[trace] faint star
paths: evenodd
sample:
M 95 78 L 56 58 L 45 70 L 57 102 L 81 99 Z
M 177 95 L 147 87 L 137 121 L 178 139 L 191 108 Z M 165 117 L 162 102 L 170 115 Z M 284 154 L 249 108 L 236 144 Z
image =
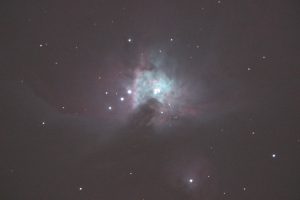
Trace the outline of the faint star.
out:
M 249 67 L 246 69 L 249 71 L 252 69 Z
M 132 38 L 128 38 L 127 41 L 130 43 L 133 41 Z
M 272 154 L 272 158 L 275 158 L 277 155 L 276 154 Z
M 105 94 L 108 95 L 108 91 L 106 91 Z
M 43 120 L 42 125 L 45 125 L 47 123 L 44 121 Z
M 193 183 L 194 181 L 191 177 L 189 180 L 189 183 Z
M 174 40 L 174 38 L 170 38 L 170 42 L 173 42 Z
M 78 188 L 80 192 L 81 191 L 84 189 L 81 187 Z
M 266 59 L 266 56 L 262 56 L 262 59 Z
M 246 187 L 243 187 L 243 190 L 246 191 Z

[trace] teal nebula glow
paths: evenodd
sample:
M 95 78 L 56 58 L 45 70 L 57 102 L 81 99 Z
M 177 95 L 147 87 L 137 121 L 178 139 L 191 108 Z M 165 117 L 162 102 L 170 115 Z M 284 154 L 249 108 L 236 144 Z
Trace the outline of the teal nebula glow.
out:
M 174 85 L 173 81 L 170 79 L 163 73 L 156 70 L 152 70 L 148 71 L 147 70 L 143 71 L 140 71 L 137 76 L 136 78 L 135 87 L 135 104 L 138 105 L 144 103 L 149 99 L 154 98 L 160 102 L 160 103 L 165 104 L 168 102 L 168 98 L 171 98 L 171 96 Z

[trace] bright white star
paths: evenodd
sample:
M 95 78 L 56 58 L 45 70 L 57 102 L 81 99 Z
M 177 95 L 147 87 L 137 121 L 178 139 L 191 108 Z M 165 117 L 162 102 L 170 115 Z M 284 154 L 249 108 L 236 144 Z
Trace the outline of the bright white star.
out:
M 160 93 L 161 92 L 160 88 L 155 88 L 153 92 L 155 95 Z

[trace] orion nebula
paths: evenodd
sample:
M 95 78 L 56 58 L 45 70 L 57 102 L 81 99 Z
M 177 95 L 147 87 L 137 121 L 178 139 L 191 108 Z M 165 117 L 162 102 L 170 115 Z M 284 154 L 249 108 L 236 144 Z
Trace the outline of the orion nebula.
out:
M 0 199 L 7 200 L 222 200 L 299 200 L 300 139 L 299 118 L 299 59 L 300 45 L 299 6 L 297 1 L 281 0 L 193 0 L 189 1 L 169 0 L 88 0 L 82 1 L 60 0 L 28 1 L 11 0 L 1 2 L 0 73 L 1 79 L 0 116 L 1 120 L 0 133 Z
M 174 66 L 168 65 L 164 57 L 158 54 L 153 56 L 149 56 L 142 54 L 139 63 L 137 67 L 134 71 L 133 80 L 132 86 L 127 91 L 132 97 L 132 108 L 138 113 L 140 109 L 142 113 L 145 112 L 143 107 L 149 107 L 149 110 L 154 110 L 153 117 L 161 118 L 159 120 L 155 120 L 157 125 L 164 123 L 173 116 L 179 115 L 178 111 L 183 103 L 179 104 L 178 101 L 183 100 L 181 97 L 181 92 L 182 88 L 178 85 L 178 79 L 171 74 L 167 74 L 168 71 L 173 71 Z

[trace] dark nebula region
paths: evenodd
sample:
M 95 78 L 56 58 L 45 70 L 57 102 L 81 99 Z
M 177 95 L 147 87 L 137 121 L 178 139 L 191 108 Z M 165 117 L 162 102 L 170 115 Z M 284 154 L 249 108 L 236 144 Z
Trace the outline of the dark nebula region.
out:
M 300 144 L 299 113 L 300 47 L 299 43 L 300 27 L 300 2 L 289 0 L 193 0 L 189 1 L 179 0 L 126 0 L 122 1 L 108 0 L 98 0 L 76 1 L 64 0 L 24 1 L 13 0 L 1 2 L 0 11 L 0 51 L 1 101 L 0 114 L 1 121 L 0 136 L 0 199 L 7 200 L 225 200 L 300 200 Z

